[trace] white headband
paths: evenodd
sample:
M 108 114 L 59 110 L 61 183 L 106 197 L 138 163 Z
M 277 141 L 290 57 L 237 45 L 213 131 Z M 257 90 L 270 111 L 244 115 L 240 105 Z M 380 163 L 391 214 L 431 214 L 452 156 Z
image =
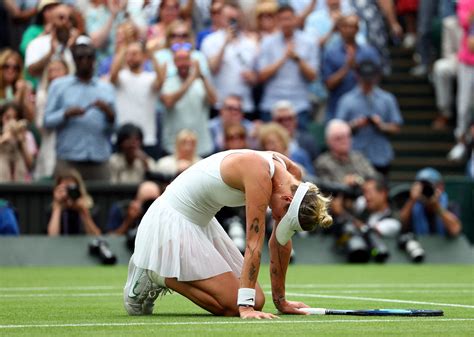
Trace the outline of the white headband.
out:
M 308 183 L 300 183 L 296 192 L 291 202 L 287 212 L 281 220 L 278 225 L 276 229 L 276 236 L 277 240 L 281 245 L 285 245 L 291 238 L 295 233 L 303 231 L 299 222 L 298 218 L 300 205 L 309 188 L 310 184 Z

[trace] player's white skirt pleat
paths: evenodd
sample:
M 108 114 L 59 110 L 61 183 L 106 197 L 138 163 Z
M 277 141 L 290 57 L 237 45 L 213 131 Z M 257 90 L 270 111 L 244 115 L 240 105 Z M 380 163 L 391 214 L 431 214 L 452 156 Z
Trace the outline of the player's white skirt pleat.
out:
M 134 263 L 139 267 L 151 270 L 163 277 L 178 278 L 179 281 L 189 281 L 206 279 L 216 275 L 231 271 L 239 278 L 243 262 L 243 257 L 233 242 L 214 217 L 206 226 L 201 226 L 192 222 L 172 207 L 168 201 L 160 197 L 150 207 L 144 216 L 139 226 L 135 243 L 135 249 L 133 257 Z

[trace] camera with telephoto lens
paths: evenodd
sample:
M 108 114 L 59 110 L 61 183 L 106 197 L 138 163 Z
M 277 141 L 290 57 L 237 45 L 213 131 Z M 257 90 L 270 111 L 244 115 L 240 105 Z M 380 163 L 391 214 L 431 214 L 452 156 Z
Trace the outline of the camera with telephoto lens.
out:
M 337 240 L 337 244 L 343 247 L 343 250 L 346 255 L 347 261 L 351 263 L 368 263 L 372 256 L 375 262 L 384 263 L 389 258 L 390 254 L 386 245 L 381 236 L 367 225 L 363 225 L 359 230 L 353 223 L 349 222 L 344 225 L 341 234 Z
M 422 186 L 422 194 L 425 198 L 429 199 L 434 195 L 435 191 L 435 186 L 429 181 L 425 180 L 421 180 L 420 182 Z
M 70 199 L 75 200 L 79 199 L 81 197 L 81 193 L 79 188 L 78 185 L 74 184 L 69 184 L 67 187 L 67 194 Z
M 425 256 L 425 252 L 423 248 L 413 233 L 405 233 L 401 235 L 398 240 L 398 246 L 400 249 L 405 251 L 411 260 L 411 261 L 415 263 L 419 263 L 423 262 Z
M 110 249 L 108 244 L 106 240 L 102 238 L 97 238 L 90 242 L 89 245 L 89 254 L 99 258 L 102 264 L 107 265 L 112 265 L 116 263 L 117 259 L 113 252 Z

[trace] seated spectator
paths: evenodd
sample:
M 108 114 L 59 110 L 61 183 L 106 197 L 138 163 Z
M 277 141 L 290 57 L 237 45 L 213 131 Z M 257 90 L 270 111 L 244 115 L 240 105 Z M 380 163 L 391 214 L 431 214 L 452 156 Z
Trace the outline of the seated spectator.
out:
M 353 145 L 353 149 L 361 152 L 371 163 L 378 171 L 387 176 L 391 165 L 390 164 L 394 157 L 394 152 L 388 135 L 393 135 L 400 132 L 400 126 L 403 122 L 399 108 L 395 96 L 379 87 L 378 83 L 381 72 L 379 65 L 370 60 L 364 60 L 357 64 L 356 69 L 358 84 L 354 89 L 342 96 L 336 110 L 336 118 L 344 120 L 349 123 L 354 136 Z
M 16 214 L 13 208 L 6 199 L 0 199 L 0 235 L 5 235 L 18 236 L 20 233 L 18 221 Z
M 273 122 L 268 122 L 270 123 L 262 125 L 259 129 L 259 138 L 262 150 L 269 151 L 274 151 L 283 154 L 298 164 L 303 170 L 303 175 L 308 174 L 314 175 L 314 167 L 313 167 L 309 156 L 307 153 L 297 146 L 290 147 L 290 136 L 286 129 L 277 123 Z
M 165 107 L 163 118 L 162 147 L 169 155 L 175 151 L 175 141 L 177 132 L 184 128 L 190 129 L 196 132 L 198 138 L 197 147 L 197 153 L 201 156 L 205 156 L 213 152 L 213 148 L 212 141 L 210 132 L 208 128 L 210 106 L 215 103 L 216 97 L 215 90 L 206 77 L 202 74 L 199 62 L 191 59 L 191 47 L 186 43 L 178 43 L 173 45 L 174 57 L 174 63 L 177 69 L 177 74 L 173 76 L 168 76 L 163 85 L 160 98 Z
M 462 226 L 458 218 L 449 208 L 449 198 L 444 189 L 443 179 L 440 173 L 434 168 L 428 167 L 421 170 L 416 174 L 415 181 L 412 185 L 409 198 L 401 209 L 400 214 L 404 232 L 412 232 L 416 235 L 425 235 L 434 234 L 451 237 L 461 234 Z
M 273 121 L 278 123 L 286 129 L 290 135 L 290 147 L 294 146 L 298 146 L 310 156 L 311 161 L 314 161 L 320 153 L 320 149 L 315 139 L 308 131 L 297 128 L 297 116 L 292 104 L 288 101 L 283 100 L 275 103 L 272 110 L 272 117 Z
M 342 120 L 334 119 L 327 124 L 326 131 L 326 141 L 328 148 L 328 152 L 321 154 L 314 163 L 317 175 L 320 179 L 332 182 L 353 186 L 357 184 L 361 184 L 364 178 L 374 176 L 375 170 L 368 160 L 359 152 L 351 150 L 352 146 L 352 141 L 351 130 L 348 124 Z
M 101 231 L 94 220 L 91 214 L 93 206 L 93 201 L 87 191 L 84 183 L 78 171 L 72 169 L 57 173 L 53 193 L 53 199 L 52 208 L 47 228 L 47 232 L 49 236 L 86 234 L 91 235 L 100 235 Z
M 359 18 L 355 15 L 348 15 L 342 16 L 338 23 L 337 27 L 342 39 L 325 49 L 323 56 L 322 67 L 322 76 L 329 94 L 325 120 L 328 121 L 335 118 L 337 105 L 340 99 L 343 95 L 351 90 L 357 85 L 357 81 L 355 71 L 356 61 L 363 59 L 370 59 L 379 64 L 380 57 L 377 51 L 369 45 L 365 45 L 359 44 L 356 40 L 356 36 L 359 30 Z
M 194 131 L 187 129 L 183 129 L 176 135 L 176 148 L 174 153 L 159 159 L 156 164 L 154 170 L 167 176 L 176 176 L 201 159 L 203 159 L 196 154 L 197 146 L 197 136 Z
M 31 180 L 31 171 L 33 167 L 34 161 L 37 151 L 37 146 L 31 132 L 27 130 L 27 121 L 23 118 L 22 109 L 15 103 L 11 102 L 0 105 L 0 182 L 25 182 Z
M 117 140 L 116 142 L 117 152 L 111 155 L 109 163 L 110 167 L 111 182 L 118 184 L 138 183 L 144 180 L 146 172 L 152 169 L 154 165 L 154 160 L 143 151 L 143 133 L 139 127 L 130 123 L 126 123 L 117 131 Z
M 358 212 L 357 218 L 361 221 L 356 221 L 356 225 L 364 224 L 367 225 L 383 237 L 396 237 L 399 233 L 401 229 L 401 222 L 396 218 L 394 213 L 390 206 L 388 196 L 389 188 L 384 177 L 378 174 L 373 177 L 368 177 L 362 185 L 363 197 L 359 200 L 363 201 L 358 205 L 357 214 Z
M 159 197 L 161 193 L 160 188 L 157 184 L 151 181 L 143 181 L 138 187 L 136 195 L 133 200 L 125 200 L 114 203 L 110 210 L 107 222 L 107 232 L 120 235 L 125 234 L 130 230 L 137 228 L 143 215 L 154 200 Z
M 214 152 L 218 152 L 223 150 L 225 141 L 224 136 L 224 129 L 232 125 L 241 125 L 245 128 L 247 136 L 250 136 L 254 131 L 254 123 L 244 117 L 242 110 L 242 102 L 240 96 L 230 95 L 225 98 L 222 106 L 219 111 L 219 115 L 213 118 L 209 122 L 209 127 L 214 145 Z
M 224 129 L 224 150 L 246 149 L 248 148 L 247 137 L 247 131 L 245 127 L 240 124 L 235 125 L 230 125 Z

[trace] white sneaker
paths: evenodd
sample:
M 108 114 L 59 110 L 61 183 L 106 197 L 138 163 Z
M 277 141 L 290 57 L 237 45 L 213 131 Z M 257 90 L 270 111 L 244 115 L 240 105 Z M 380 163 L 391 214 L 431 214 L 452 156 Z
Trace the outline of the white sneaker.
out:
M 124 288 L 124 305 L 125 309 L 129 315 L 150 315 L 153 313 L 154 303 L 156 299 L 162 292 L 164 294 L 169 290 L 160 286 L 153 282 L 149 276 L 148 270 L 136 267 L 131 259 L 129 263 L 127 282 Z
M 407 34 L 406 34 L 403 40 L 402 44 L 403 48 L 408 49 L 412 49 L 415 47 L 416 41 L 416 35 L 411 33 Z
M 427 76 L 428 72 L 428 68 L 427 66 L 423 64 L 419 64 L 410 70 L 410 74 L 417 77 L 422 77 Z
M 448 160 L 453 161 L 458 161 L 462 160 L 465 156 L 467 151 L 465 144 L 461 143 L 457 143 L 450 151 L 447 156 Z

